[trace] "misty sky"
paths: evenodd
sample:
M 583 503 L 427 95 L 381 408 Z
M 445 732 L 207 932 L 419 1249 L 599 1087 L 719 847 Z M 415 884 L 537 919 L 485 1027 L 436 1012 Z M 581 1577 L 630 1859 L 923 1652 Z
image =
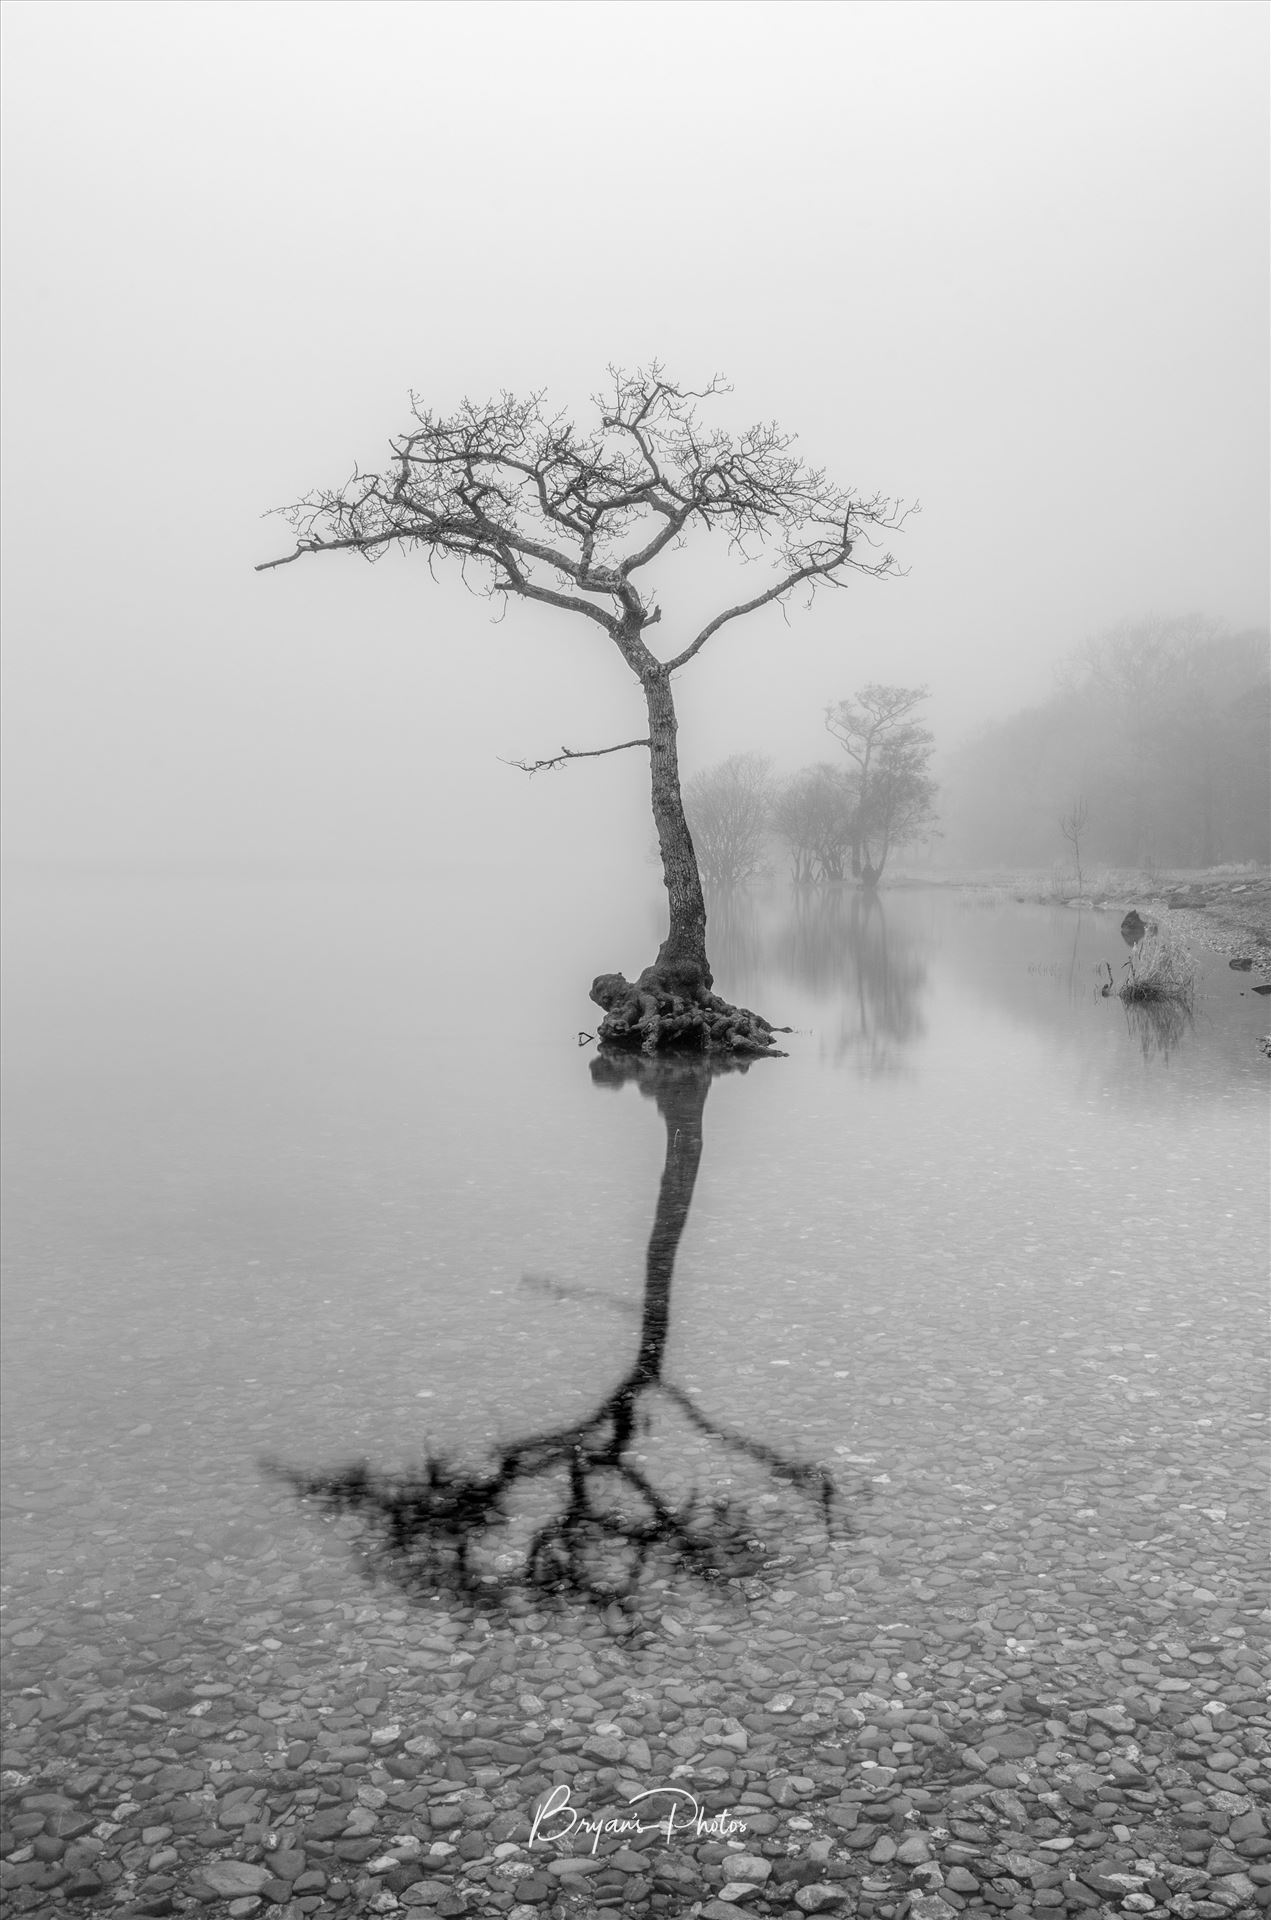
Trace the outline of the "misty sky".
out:
M 643 755 L 525 781 L 497 759 L 603 744 L 644 730 L 638 689 L 598 628 L 513 605 L 501 624 L 444 569 L 434 585 L 421 556 L 367 566 L 338 556 L 255 575 L 291 538 L 264 510 L 380 458 L 414 388 L 432 406 L 537 386 L 581 409 L 611 363 L 661 361 L 689 384 L 723 371 L 734 385 L 721 419 L 778 418 L 839 481 L 922 504 L 897 549 L 909 575 L 767 613 L 721 634 L 677 681 L 685 771 L 754 746 L 788 768 L 832 754 L 820 709 L 869 679 L 930 683 L 941 741 L 1047 692 L 1055 661 L 1089 634 L 1129 617 L 1200 611 L 1243 627 L 1267 621 L 1268 9 L 1256 4 L 521 4 L 26 4 L 5 6 L 6 831 L 15 856 L 189 862 L 262 856 L 367 861 L 458 848 L 526 860 L 540 844 L 642 860 L 650 840 Z M 713 557 L 688 554 L 667 575 L 656 642 L 669 654 L 692 635 L 676 619 L 713 590 Z

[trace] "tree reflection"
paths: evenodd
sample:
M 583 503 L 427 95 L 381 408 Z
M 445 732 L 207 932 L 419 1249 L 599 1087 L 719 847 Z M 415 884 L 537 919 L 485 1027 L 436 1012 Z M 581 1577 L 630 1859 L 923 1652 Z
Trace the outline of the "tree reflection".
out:
M 768 990 L 771 984 L 766 964 L 766 925 L 760 900 L 746 888 L 712 886 L 706 888 L 713 960 L 717 979 L 726 982 L 730 993 L 746 996 Z
M 927 978 L 926 964 L 912 946 L 889 929 L 885 904 L 875 890 L 829 889 L 812 894 L 799 889 L 778 944 L 779 959 L 790 976 L 820 996 L 841 995 L 841 1021 L 833 1055 L 838 1064 L 853 1059 L 862 1071 L 875 1075 L 900 1071 L 904 1048 L 923 1033 L 922 1000 Z
M 714 1442 L 731 1468 L 784 1486 L 831 1530 L 835 1522 L 836 1484 L 823 1466 L 801 1462 L 710 1418 L 683 1389 L 664 1377 L 674 1262 L 691 1206 L 702 1150 L 702 1115 L 713 1075 L 748 1068 L 724 1056 L 656 1057 L 625 1054 L 597 1056 L 590 1065 L 597 1086 L 619 1089 L 631 1079 L 656 1105 L 666 1127 L 666 1155 L 648 1250 L 638 1349 L 624 1376 L 589 1417 L 506 1444 L 477 1471 L 435 1456 L 415 1475 L 388 1475 L 362 1463 L 334 1472 L 312 1472 L 267 1462 L 267 1469 L 329 1513 L 354 1513 L 364 1524 L 358 1547 L 366 1567 L 419 1596 L 440 1592 L 489 1606 L 517 1595 L 574 1598 L 611 1612 L 611 1625 L 635 1623 L 640 1589 L 654 1572 L 714 1580 L 758 1572 L 769 1552 L 748 1499 L 730 1490 L 707 1498 L 692 1485 L 658 1484 L 647 1446 L 655 1408 L 682 1431 L 666 1481 L 680 1479 L 694 1439 Z

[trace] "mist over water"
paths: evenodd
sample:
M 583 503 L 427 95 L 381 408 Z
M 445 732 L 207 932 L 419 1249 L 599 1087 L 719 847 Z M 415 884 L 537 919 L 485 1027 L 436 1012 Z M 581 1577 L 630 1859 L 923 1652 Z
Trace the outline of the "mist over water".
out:
M 752 1749 L 737 1778 L 692 1765 L 681 1779 L 721 1818 L 773 1820 L 773 1767 L 814 1768 L 843 1820 L 878 1816 L 888 1772 L 860 1772 L 851 1732 L 886 1704 L 1001 1682 L 1106 1691 L 1103 1648 L 1162 1659 L 1159 1634 L 1244 1633 L 1257 1605 L 1267 1114 L 1250 977 L 1210 958 L 1192 1018 L 1133 1015 L 1099 986 L 1125 952 L 1116 914 L 985 903 L 983 892 L 762 889 L 714 908 L 719 985 L 792 1028 L 788 1053 L 676 1095 L 594 1080 L 580 955 L 646 954 L 661 932 L 656 890 L 507 887 L 419 869 L 371 876 L 22 875 L 9 930 L 4 1384 L 5 1615 L 18 1708 L 5 1754 L 24 1807 L 38 1779 L 145 1824 L 166 1813 L 182 1888 L 338 1870 L 321 1835 L 344 1821 L 344 1774 L 391 1796 L 400 1887 L 447 1867 L 451 1815 L 501 1823 L 521 1887 L 537 1885 L 529 1814 L 584 1738 L 617 1742 L 659 1791 L 682 1750 L 663 1748 L 681 1692 Z M 1041 1640 L 994 1650 L 1024 1607 Z M 286 1823 L 277 1851 L 239 1794 Z
M 1266 969 L 1197 946 L 1194 1000 L 1124 1007 L 1120 914 L 903 881 L 904 861 L 1056 867 L 1077 899 L 1121 897 L 1109 870 L 1266 858 L 1268 16 L 1246 5 L 504 4 L 7 5 L 4 10 L 6 288 L 3 1569 L 0 1892 L 25 1914 L 278 1910 L 282 1920 L 408 1910 L 673 1920 L 743 1878 L 748 1912 L 942 1920 L 952 1908 L 1077 1911 L 1127 1895 L 1153 1916 L 1242 1912 L 1265 1897 L 1265 1583 Z M 302 555 L 275 507 L 380 468 L 411 411 L 539 394 L 588 432 L 606 372 L 658 363 L 731 436 L 759 421 L 757 470 L 789 487 L 787 433 L 851 591 L 795 591 L 713 631 L 670 685 L 615 627 L 499 592 L 456 554 Z M 595 975 L 640 976 L 667 930 L 649 787 L 676 737 L 688 807 L 762 791 L 753 885 L 708 899 L 715 989 L 784 1028 L 786 1054 L 726 1072 L 598 1055 Z M 713 498 L 628 600 L 586 560 L 561 577 L 644 620 L 655 666 L 773 579 L 774 552 L 739 555 Z M 533 1810 L 562 1785 L 589 1803 L 678 1790 L 745 1830 L 585 1849 L 534 1843 Z M 802 784 L 839 837 L 772 840 L 792 774 L 835 760 Z M 866 770 L 853 703 L 914 718 Z M 529 780 L 517 769 L 569 751 L 599 756 Z
M 662 1152 L 646 1101 L 593 1086 L 576 1034 L 590 1016 L 577 956 L 647 951 L 657 936 L 657 897 L 577 896 L 544 912 L 540 897 L 412 873 L 363 881 L 26 877 L 9 963 L 8 1416 L 19 1459 L 129 1457 L 144 1531 L 144 1476 L 218 1456 L 224 1519 L 262 1500 L 255 1462 L 263 1451 L 330 1463 L 365 1452 L 402 1465 L 425 1441 L 469 1446 L 576 1411 L 624 1362 L 622 1320 L 525 1289 L 529 1273 L 632 1308 Z M 968 1339 L 1000 1341 L 1036 1307 L 1057 1312 L 1079 1284 L 1092 1329 L 1163 1287 L 1201 1311 L 1213 1285 L 1253 1288 L 1259 1247 L 1254 1211 L 1266 1117 L 1253 1042 L 1261 1006 L 1214 960 L 1194 1017 L 1176 1030 L 1100 997 L 1101 964 L 1123 956 L 1115 915 L 972 905 L 957 891 L 815 894 L 778 888 L 716 909 L 716 974 L 726 989 L 794 1028 L 788 1060 L 765 1062 L 710 1089 L 702 1170 L 679 1268 L 671 1348 L 723 1414 L 755 1417 L 773 1440 L 853 1431 L 906 1375 L 914 1333 L 960 1304 Z M 896 1329 L 861 1372 L 861 1316 Z M 769 1396 L 774 1342 L 798 1373 L 797 1390 Z M 131 1547 L 101 1578 L 132 1584 Z

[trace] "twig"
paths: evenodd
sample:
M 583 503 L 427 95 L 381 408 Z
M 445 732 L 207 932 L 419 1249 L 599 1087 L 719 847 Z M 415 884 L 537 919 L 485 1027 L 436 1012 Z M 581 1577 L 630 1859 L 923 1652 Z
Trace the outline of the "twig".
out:
M 597 757 L 634 747 L 651 746 L 650 738 L 642 737 L 601 749 L 585 750 L 573 750 L 563 747 L 559 755 L 531 763 L 504 760 L 500 762 L 525 772 L 531 776 L 539 771 L 555 767 L 568 760 L 581 757 Z

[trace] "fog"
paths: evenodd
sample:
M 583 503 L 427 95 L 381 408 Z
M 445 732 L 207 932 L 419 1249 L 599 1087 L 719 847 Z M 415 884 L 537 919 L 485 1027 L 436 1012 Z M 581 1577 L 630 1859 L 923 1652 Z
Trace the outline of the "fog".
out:
M 1248 5 L 10 4 L 5 35 L 5 967 L 3 1392 L 5 1896 L 15 1912 L 358 1911 L 683 1913 L 745 1893 L 749 1912 L 929 1913 L 943 1884 L 1025 1911 L 1033 1900 L 1251 1912 L 1267 1846 L 1248 1796 L 1265 1767 L 1264 1609 L 1267 956 L 1262 878 L 1226 872 L 1194 939 L 1155 909 L 1165 863 L 1253 861 L 1266 847 L 1268 13 Z M 906 502 L 894 577 L 866 578 L 829 489 L 816 495 L 848 586 L 724 624 L 674 679 L 685 808 L 696 823 L 710 780 L 815 805 L 762 814 L 766 867 L 729 896 L 702 831 L 710 929 L 670 769 L 671 701 L 624 625 L 472 593 L 445 555 L 299 555 L 278 506 L 378 467 L 419 401 L 441 415 L 509 389 L 583 414 L 608 373 L 657 361 L 686 389 L 732 381 L 702 414 L 733 431 L 776 419 L 852 499 Z M 664 664 L 773 576 L 698 533 L 639 576 L 661 613 L 642 630 Z M 946 858 L 1064 864 L 1050 886 L 892 884 L 940 805 Z M 600 1843 L 569 1862 L 534 1814 L 565 1779 Z M 691 1788 L 711 1826 L 631 1833 L 619 1810 Z M 507 765 L 649 736 L 650 746 L 538 774 Z M 1152 861 L 1135 919 L 1098 865 Z M 668 885 L 653 858 L 652 761 Z M 576 584 L 623 602 L 587 559 Z
M 1245 629 L 1267 619 L 1267 13 L 1249 5 L 709 5 L 29 5 L 6 7 L 6 844 L 18 860 L 206 867 L 249 860 L 390 864 L 643 863 L 648 851 L 647 770 L 636 753 L 526 781 L 499 760 L 604 744 L 643 731 L 639 689 L 600 632 L 519 604 L 499 624 L 448 567 L 397 555 L 375 569 L 339 556 L 256 575 L 291 539 L 264 511 L 380 458 L 414 391 L 441 410 L 509 387 L 583 409 L 610 364 L 662 362 L 686 383 L 729 377 L 721 421 L 777 418 L 839 481 L 922 505 L 896 545 L 906 575 L 762 613 L 720 635 L 676 681 L 685 773 L 751 747 L 789 768 L 826 755 L 821 708 L 869 679 L 931 684 L 930 722 L 943 745 L 1047 692 L 1059 657 L 1116 621 L 1194 611 Z M 662 652 L 691 638 L 690 616 L 718 605 L 720 556 L 696 548 L 664 571 Z

